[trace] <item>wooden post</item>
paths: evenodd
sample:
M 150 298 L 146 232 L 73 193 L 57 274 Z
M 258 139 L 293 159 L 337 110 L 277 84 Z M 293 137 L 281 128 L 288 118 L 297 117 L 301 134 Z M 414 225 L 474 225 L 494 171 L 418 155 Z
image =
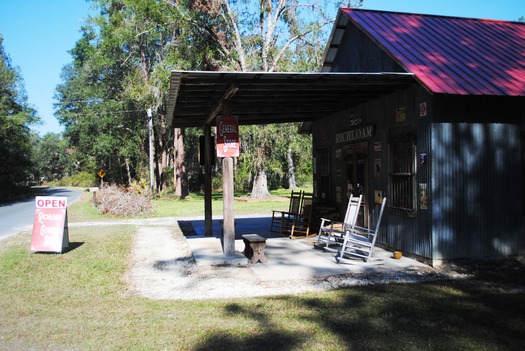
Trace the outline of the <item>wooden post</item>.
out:
M 213 236 L 212 217 L 212 178 L 211 141 L 211 125 L 207 123 L 204 127 L 205 139 L 205 177 L 204 181 L 205 201 L 205 236 Z
M 233 169 L 233 161 L 232 157 L 224 157 L 222 162 L 223 172 L 223 248 L 224 256 L 229 257 L 235 255 L 235 232 L 234 209 L 234 192 Z

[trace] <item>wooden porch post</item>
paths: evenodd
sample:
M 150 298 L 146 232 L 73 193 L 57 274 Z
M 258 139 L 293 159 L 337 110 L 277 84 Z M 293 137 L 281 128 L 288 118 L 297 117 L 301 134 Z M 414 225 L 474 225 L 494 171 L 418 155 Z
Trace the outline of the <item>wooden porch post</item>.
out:
M 205 163 L 205 227 L 206 235 L 212 236 L 212 200 L 211 195 L 212 189 L 211 166 L 211 124 L 221 110 L 225 114 L 230 112 L 229 101 L 232 96 L 238 91 L 237 85 L 231 85 L 226 91 L 221 99 L 208 116 L 204 125 L 205 133 L 205 144 L 206 148 Z M 230 157 L 230 160 L 223 161 L 223 186 L 224 190 L 223 199 L 224 203 L 223 216 L 223 252 L 225 256 L 233 256 L 235 253 L 235 234 L 233 204 L 233 162 Z
M 204 184 L 205 200 L 204 198 L 205 206 L 204 212 L 205 216 L 205 236 L 213 236 L 212 217 L 212 173 L 211 146 L 211 124 L 207 123 L 204 127 L 205 140 L 204 144 L 205 148 L 205 175 Z
M 233 157 L 224 157 L 223 160 L 223 254 L 227 257 L 235 256 L 235 225 L 234 202 L 234 185 L 233 162 Z M 230 114 L 230 103 L 229 99 L 226 99 L 223 105 L 222 112 L 225 116 Z
M 230 257 L 235 255 L 235 233 L 234 210 L 234 192 L 233 169 L 233 157 L 225 157 L 223 160 L 223 252 L 225 257 Z

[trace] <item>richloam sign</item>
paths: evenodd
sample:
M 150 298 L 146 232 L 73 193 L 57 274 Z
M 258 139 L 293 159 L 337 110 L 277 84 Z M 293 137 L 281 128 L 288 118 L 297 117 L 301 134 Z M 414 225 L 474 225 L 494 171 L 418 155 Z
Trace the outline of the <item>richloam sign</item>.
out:
M 31 252 L 52 252 L 61 253 L 68 247 L 69 243 L 67 223 L 67 197 L 37 196 L 35 200 L 36 209 L 35 212 L 31 246 Z
M 217 157 L 238 157 L 240 148 L 239 145 L 238 120 L 236 116 L 217 116 L 217 140 L 216 145 Z

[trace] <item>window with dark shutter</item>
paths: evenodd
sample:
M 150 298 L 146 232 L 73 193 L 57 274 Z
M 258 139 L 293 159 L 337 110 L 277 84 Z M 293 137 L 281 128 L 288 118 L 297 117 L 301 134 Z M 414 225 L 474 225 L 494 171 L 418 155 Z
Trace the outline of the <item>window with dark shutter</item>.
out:
M 415 134 L 401 134 L 391 138 L 390 143 L 390 149 L 391 171 L 389 174 L 389 201 L 390 207 L 396 214 L 405 215 L 414 215 L 416 206 L 416 153 Z

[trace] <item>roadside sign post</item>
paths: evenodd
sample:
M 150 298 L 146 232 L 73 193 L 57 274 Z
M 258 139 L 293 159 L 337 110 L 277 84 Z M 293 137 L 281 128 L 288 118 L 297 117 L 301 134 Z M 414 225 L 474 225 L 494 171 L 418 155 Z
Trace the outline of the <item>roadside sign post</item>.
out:
M 67 197 L 37 196 L 35 202 L 36 207 L 32 235 L 31 248 L 31 252 L 48 252 L 63 253 L 69 246 L 67 214 Z
M 98 174 L 98 175 L 101 179 L 101 187 L 103 187 L 103 179 L 107 173 L 106 172 L 104 169 L 100 169 L 97 174 Z

